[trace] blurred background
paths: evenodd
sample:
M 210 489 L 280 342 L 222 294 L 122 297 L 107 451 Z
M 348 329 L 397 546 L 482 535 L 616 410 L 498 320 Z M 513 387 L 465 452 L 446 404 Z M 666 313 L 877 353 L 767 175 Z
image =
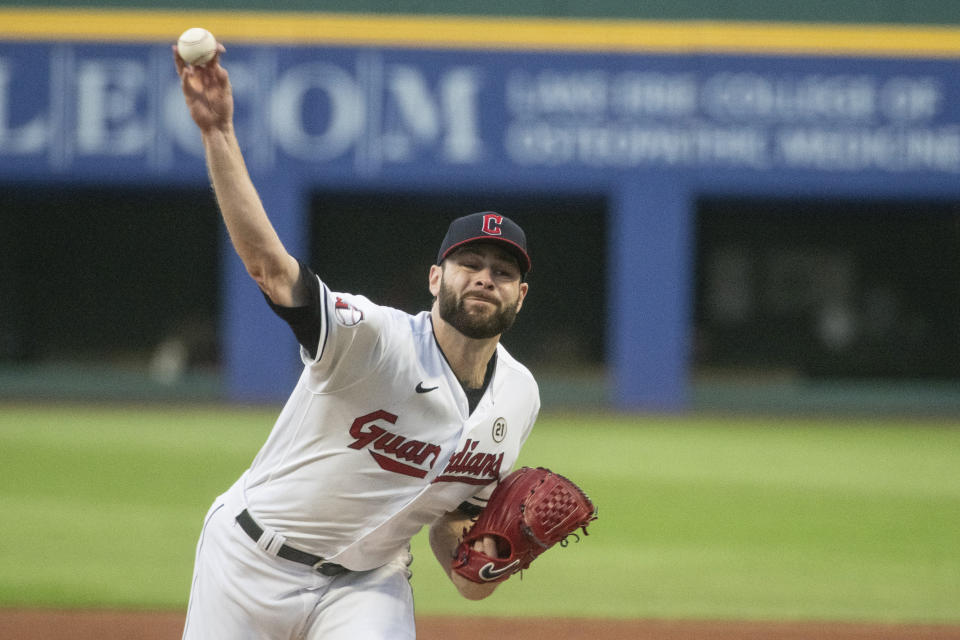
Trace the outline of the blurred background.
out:
M 534 262 L 530 304 L 504 342 L 542 381 L 546 406 L 668 411 L 693 409 L 872 410 L 955 414 L 960 407 L 960 127 L 955 12 L 949 2 L 831 2 L 782 7 L 760 2 L 712 3 L 487 3 L 475 19 L 448 2 L 224 3 L 208 13 L 184 15 L 175 4 L 100 2 L 105 11 L 71 9 L 69 3 L 25 2 L 3 9 L 0 44 L 0 398 L 187 399 L 280 403 L 299 368 L 292 339 L 266 308 L 225 239 L 206 179 L 198 137 L 182 104 L 167 47 L 182 27 L 203 23 L 225 42 L 237 100 L 237 124 L 255 182 L 288 248 L 313 266 L 333 287 L 414 312 L 430 305 L 425 276 L 449 219 L 476 210 L 497 210 L 526 227 Z M 574 19 L 567 31 L 537 19 Z M 238 9 L 304 11 L 309 13 L 242 13 Z
M 549 555 L 497 597 L 467 608 L 439 573 L 422 533 L 413 539 L 418 614 L 721 620 L 822 620 L 957 623 L 960 598 L 960 429 L 960 13 L 947 1 L 713 2 L 451 2 L 232 0 L 189 11 L 173 0 L 104 0 L 96 4 L 21 1 L 0 7 L 0 538 L 0 579 L 0 607 L 164 609 L 176 637 L 189 589 L 193 551 L 209 501 L 239 476 L 262 442 L 301 369 L 292 333 L 271 312 L 229 245 L 208 181 L 199 136 L 185 109 L 169 46 L 187 27 L 206 26 L 223 42 L 234 91 L 237 133 L 264 204 L 289 251 L 313 267 L 331 287 L 413 312 L 430 306 L 426 277 L 450 219 L 479 210 L 498 210 L 526 228 L 533 262 L 527 304 L 503 342 L 538 377 L 544 409 L 519 463 L 561 469 L 586 487 L 602 513 L 584 543 Z

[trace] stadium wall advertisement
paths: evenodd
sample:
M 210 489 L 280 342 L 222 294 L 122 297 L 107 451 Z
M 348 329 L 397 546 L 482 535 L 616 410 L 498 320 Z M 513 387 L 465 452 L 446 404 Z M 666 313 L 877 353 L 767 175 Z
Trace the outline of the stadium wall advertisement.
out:
M 292 253 L 305 249 L 309 192 L 325 188 L 440 190 L 469 189 L 505 192 L 542 191 L 605 194 L 609 204 L 608 351 L 613 406 L 627 410 L 678 410 L 688 403 L 694 200 L 703 195 L 960 198 L 960 92 L 956 62 L 948 56 L 914 57 L 760 53 L 549 51 L 228 43 L 227 62 L 235 88 L 238 134 L 265 205 Z M 67 39 L 0 41 L 0 179 L 9 183 L 191 185 L 207 181 L 199 139 L 183 105 L 167 42 L 93 42 Z M 239 263 L 233 256 L 225 258 L 224 349 L 228 392 L 231 398 L 253 401 L 282 401 L 299 367 L 288 331 L 272 319 Z

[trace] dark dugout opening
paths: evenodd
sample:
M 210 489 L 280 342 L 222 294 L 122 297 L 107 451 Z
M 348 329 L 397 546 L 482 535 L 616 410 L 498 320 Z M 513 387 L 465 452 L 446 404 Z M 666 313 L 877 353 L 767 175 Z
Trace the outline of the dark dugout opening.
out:
M 960 203 L 938 201 L 747 198 L 701 198 L 697 205 L 695 329 L 695 369 L 699 372 L 786 372 L 807 379 L 960 379 Z
M 220 218 L 209 189 L 66 187 L 7 185 L 0 188 L 3 227 L 0 246 L 0 363 L 23 365 L 64 362 L 121 365 L 135 370 L 146 369 L 158 346 L 168 339 L 181 339 L 186 350 L 184 366 L 214 367 L 218 362 Z

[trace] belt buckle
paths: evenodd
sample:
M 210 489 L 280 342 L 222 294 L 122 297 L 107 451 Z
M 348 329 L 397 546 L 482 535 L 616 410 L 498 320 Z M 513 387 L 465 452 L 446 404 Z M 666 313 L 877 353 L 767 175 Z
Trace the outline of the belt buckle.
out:
M 313 569 L 325 576 L 332 577 L 340 574 L 344 572 L 345 568 L 340 565 L 334 563 L 330 563 L 323 559 L 322 559 L 313 565 Z

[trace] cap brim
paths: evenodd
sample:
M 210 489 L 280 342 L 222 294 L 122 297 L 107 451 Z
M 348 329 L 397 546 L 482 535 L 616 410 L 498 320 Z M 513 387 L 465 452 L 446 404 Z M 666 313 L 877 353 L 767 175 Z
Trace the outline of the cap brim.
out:
M 449 247 L 442 255 L 439 261 L 440 263 L 445 259 L 454 251 L 468 244 L 483 242 L 501 245 L 518 259 L 519 266 L 524 274 L 531 270 L 532 264 L 528 254 L 520 245 L 508 239 L 487 235 L 480 235 L 465 239 Z

